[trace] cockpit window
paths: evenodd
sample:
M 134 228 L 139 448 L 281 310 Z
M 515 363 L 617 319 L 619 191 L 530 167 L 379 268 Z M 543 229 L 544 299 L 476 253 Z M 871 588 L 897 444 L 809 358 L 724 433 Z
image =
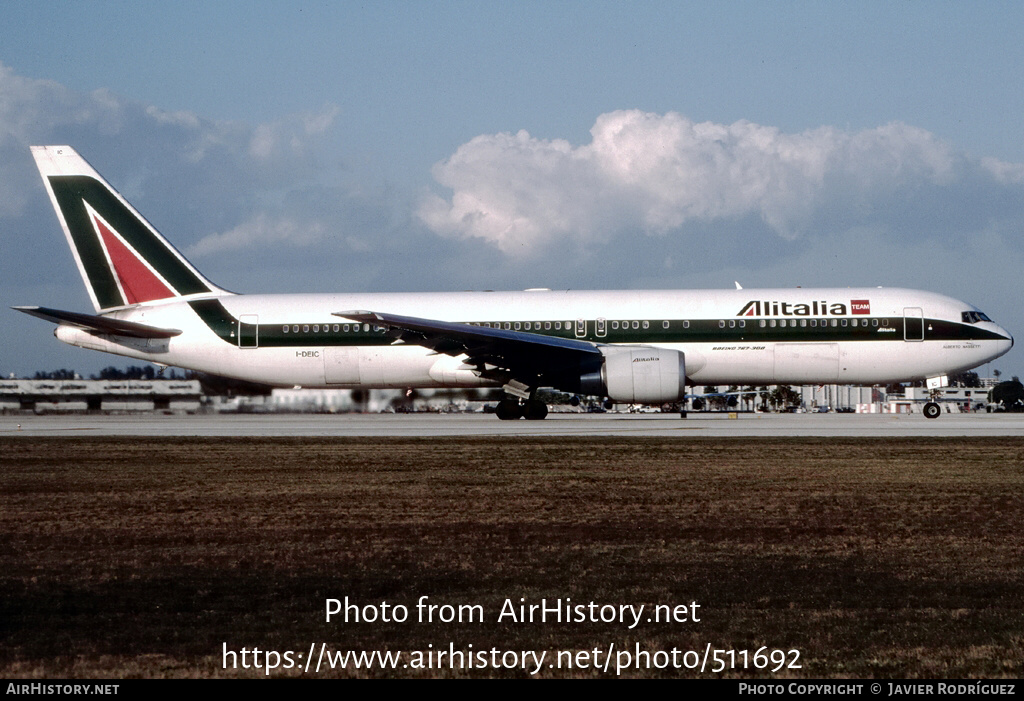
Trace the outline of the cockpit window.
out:
M 964 311 L 962 314 L 962 322 L 972 324 L 984 321 L 988 323 L 992 321 L 983 313 L 979 311 Z

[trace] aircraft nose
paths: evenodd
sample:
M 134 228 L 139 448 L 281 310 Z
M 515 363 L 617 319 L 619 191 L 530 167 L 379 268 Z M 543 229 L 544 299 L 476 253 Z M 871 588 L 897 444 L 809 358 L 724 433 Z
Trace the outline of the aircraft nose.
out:
M 1012 335 L 1007 330 L 1000 326 L 997 326 L 999 334 L 1004 335 L 1005 339 L 1009 341 L 1009 345 L 1007 346 L 1006 351 L 1010 350 L 1014 344 L 1014 339 Z
M 1012 348 L 1014 341 L 1012 334 L 1000 325 L 997 325 L 997 332 L 1010 342 L 1010 347 Z

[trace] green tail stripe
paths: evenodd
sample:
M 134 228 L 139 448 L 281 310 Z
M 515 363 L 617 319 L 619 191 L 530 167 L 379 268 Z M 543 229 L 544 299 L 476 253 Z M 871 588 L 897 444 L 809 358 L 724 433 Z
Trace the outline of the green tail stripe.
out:
M 237 324 L 237 320 L 230 315 L 219 300 L 211 299 L 188 302 L 190 306 L 210 329 L 218 336 L 225 341 L 232 342 Z
M 50 183 L 101 309 L 125 305 L 113 273 L 109 267 L 82 200 L 87 202 L 104 219 L 181 295 L 211 292 L 210 287 L 175 255 L 168 245 L 157 237 L 100 182 L 89 176 L 49 176 Z

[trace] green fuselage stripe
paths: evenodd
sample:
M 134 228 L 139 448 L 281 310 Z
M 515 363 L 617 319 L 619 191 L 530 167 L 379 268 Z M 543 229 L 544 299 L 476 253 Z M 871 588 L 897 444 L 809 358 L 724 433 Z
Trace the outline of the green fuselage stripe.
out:
M 740 328 L 738 320 L 725 320 L 725 329 L 720 326 L 721 320 L 669 320 L 668 329 L 664 328 L 662 320 L 651 320 L 647 329 L 613 329 L 606 325 L 607 333 L 599 337 L 595 332 L 596 320 L 587 320 L 587 335 L 577 338 L 573 328 L 557 330 L 536 330 L 537 322 L 531 321 L 531 330 L 527 331 L 519 321 L 519 332 L 604 343 L 623 344 L 711 343 L 726 345 L 789 342 L 865 342 L 904 341 L 904 317 L 861 317 L 853 328 L 851 318 L 837 319 L 838 325 L 833 328 L 831 318 L 823 320 L 829 325 L 816 327 L 796 325 L 771 327 L 768 318 L 763 329 L 759 319 L 745 319 L 745 327 Z M 369 325 L 340 321 L 327 324 L 303 322 L 284 324 L 243 325 L 243 337 L 251 339 L 253 329 L 258 330 L 258 347 L 388 346 L 394 342 L 393 338 Z M 966 341 L 997 340 L 1004 337 L 968 324 L 936 319 L 924 319 L 924 341 Z M 192 307 L 212 330 L 227 343 L 238 345 L 239 324 L 217 299 L 189 302 Z M 510 330 L 516 331 L 516 323 L 510 323 Z M 466 322 L 479 325 L 483 322 Z

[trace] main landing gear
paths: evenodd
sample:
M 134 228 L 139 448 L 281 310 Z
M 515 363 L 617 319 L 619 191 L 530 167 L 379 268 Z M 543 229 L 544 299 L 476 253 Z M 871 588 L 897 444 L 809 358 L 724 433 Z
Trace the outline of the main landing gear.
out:
M 498 419 L 505 420 L 512 420 L 522 418 L 529 420 L 542 420 L 548 415 L 548 407 L 543 401 L 532 399 L 521 402 L 515 399 L 503 399 L 498 404 L 495 413 Z

